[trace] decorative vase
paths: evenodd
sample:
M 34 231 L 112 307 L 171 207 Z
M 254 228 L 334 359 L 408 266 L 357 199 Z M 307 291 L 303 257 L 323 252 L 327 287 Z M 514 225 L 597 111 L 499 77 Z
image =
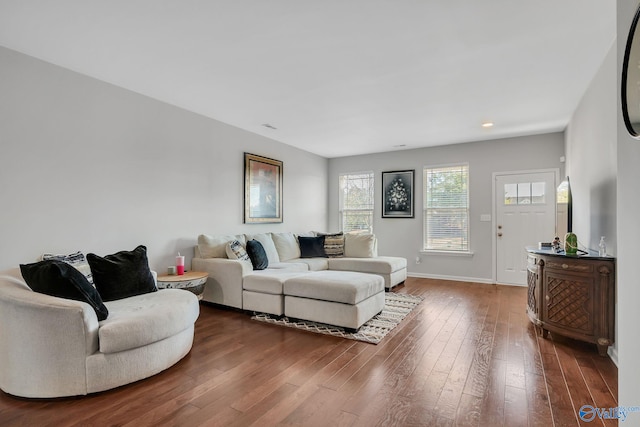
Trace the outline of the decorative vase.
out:
M 577 235 L 572 232 L 568 232 L 565 236 L 565 254 L 569 255 L 573 255 L 577 254 L 578 245 L 577 240 Z

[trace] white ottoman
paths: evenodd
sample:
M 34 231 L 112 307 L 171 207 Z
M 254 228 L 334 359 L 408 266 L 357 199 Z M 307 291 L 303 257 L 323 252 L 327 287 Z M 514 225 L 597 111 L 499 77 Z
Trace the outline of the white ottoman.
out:
M 302 272 L 277 269 L 269 269 L 257 271 L 244 277 L 243 282 L 243 310 L 266 313 L 280 316 L 284 314 L 284 304 L 283 285 L 286 280 L 304 274 L 309 274 L 308 271 Z
M 285 315 L 292 318 L 307 320 L 353 329 L 357 329 L 376 314 L 382 311 L 385 302 L 384 279 L 378 275 L 365 273 L 327 270 L 314 272 L 285 280 L 283 287 Z

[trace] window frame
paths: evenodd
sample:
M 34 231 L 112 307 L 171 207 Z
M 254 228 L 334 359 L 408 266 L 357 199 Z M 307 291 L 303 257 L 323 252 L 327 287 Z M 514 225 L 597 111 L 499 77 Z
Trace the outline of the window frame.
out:
M 461 256 L 472 256 L 471 245 L 470 196 L 470 169 L 469 162 L 456 163 L 433 165 L 427 165 L 423 166 L 423 187 L 422 191 L 423 199 L 423 240 L 421 253 L 428 254 L 435 254 Z M 466 171 L 466 206 L 453 208 L 442 207 L 437 209 L 448 209 L 463 210 L 466 223 L 466 238 L 462 239 L 467 242 L 465 248 L 463 244 L 460 248 L 455 248 L 449 249 L 441 247 L 428 248 L 429 234 L 429 211 L 435 208 L 429 206 L 429 193 L 428 176 L 432 171 L 440 169 L 452 169 L 454 168 L 464 168 Z
M 338 217 L 339 230 L 345 233 L 352 231 L 363 230 L 366 229 L 350 229 L 345 231 L 345 212 L 352 212 L 367 213 L 369 220 L 369 226 L 366 230 L 371 233 L 373 233 L 374 210 L 375 206 L 375 173 L 371 170 L 365 170 L 367 171 L 347 172 L 340 173 L 338 177 L 338 198 Z M 345 200 L 343 188 L 343 179 L 346 177 L 354 177 L 352 179 L 357 179 L 356 176 L 366 176 L 370 183 L 368 190 L 370 198 L 369 203 L 370 208 L 345 208 Z

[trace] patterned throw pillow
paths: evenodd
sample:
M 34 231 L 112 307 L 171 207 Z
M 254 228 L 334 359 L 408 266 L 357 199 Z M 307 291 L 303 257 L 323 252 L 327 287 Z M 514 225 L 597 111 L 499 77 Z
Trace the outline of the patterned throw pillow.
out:
M 243 245 L 237 240 L 233 240 L 227 244 L 226 249 L 226 254 L 229 259 L 237 259 L 243 261 L 251 261 L 249 256 L 246 251 Z
M 83 274 L 91 285 L 95 286 L 92 273 L 89 264 L 86 259 L 84 254 L 80 251 L 74 253 L 66 255 L 43 254 L 42 260 L 56 260 L 65 262 L 75 268 Z
M 341 231 L 340 233 L 329 234 L 325 234 L 324 247 L 326 255 L 331 258 L 336 257 L 344 257 L 344 252 L 345 240 L 344 235 Z

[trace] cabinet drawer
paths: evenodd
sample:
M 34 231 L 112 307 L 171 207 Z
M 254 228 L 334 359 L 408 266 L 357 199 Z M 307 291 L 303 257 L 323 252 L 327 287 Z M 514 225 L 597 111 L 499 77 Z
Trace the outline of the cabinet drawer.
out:
M 550 270 L 554 270 L 567 272 L 588 273 L 594 273 L 594 267 L 593 263 L 585 263 L 577 262 L 573 260 L 564 260 L 558 261 L 549 259 L 545 261 L 545 269 Z

